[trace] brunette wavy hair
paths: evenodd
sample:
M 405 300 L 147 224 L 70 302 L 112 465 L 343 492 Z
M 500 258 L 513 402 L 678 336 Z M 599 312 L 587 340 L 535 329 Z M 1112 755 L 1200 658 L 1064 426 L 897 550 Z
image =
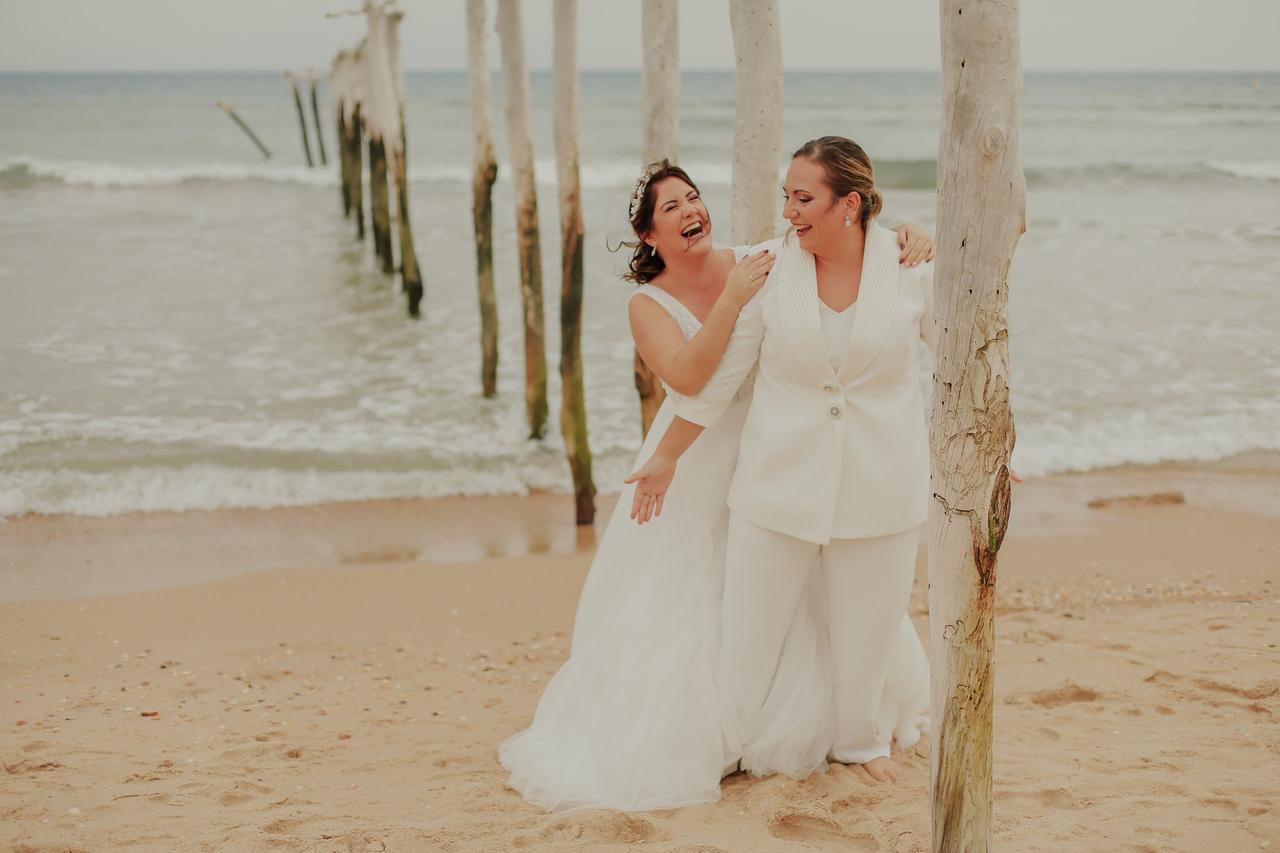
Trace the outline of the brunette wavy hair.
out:
M 655 186 L 667 178 L 677 177 L 698 192 L 698 187 L 684 170 L 666 159 L 648 165 L 636 185 L 632 195 L 629 221 L 637 238 L 635 242 L 625 241 L 620 245 L 634 250 L 623 279 L 638 284 L 649 282 L 658 276 L 665 268 L 665 262 L 652 246 L 645 243 L 644 236 L 652 230 L 656 204 Z

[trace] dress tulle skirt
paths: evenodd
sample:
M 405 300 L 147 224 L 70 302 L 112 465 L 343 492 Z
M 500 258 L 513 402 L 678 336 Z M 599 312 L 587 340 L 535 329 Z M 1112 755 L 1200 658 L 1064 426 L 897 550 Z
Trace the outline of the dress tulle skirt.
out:
M 741 759 L 744 768 L 756 774 L 783 773 L 800 778 L 825 767 L 833 730 L 831 690 L 823 604 L 816 579 L 795 614 L 763 712 L 748 745 L 721 692 L 718 659 L 721 598 L 728 513 L 725 502 L 747 403 L 735 402 L 712 430 L 700 437 L 683 457 L 660 517 L 641 527 L 628 518 L 633 486 L 624 489 L 596 552 L 579 601 L 569 659 L 548 684 L 529 727 L 500 746 L 500 761 L 511 773 L 509 784 L 530 802 L 550 810 L 589 806 L 638 811 L 717 801 L 723 773 Z M 910 746 L 920 737 L 928 704 L 928 669 L 923 647 L 907 619 L 892 652 L 881 707 L 881 729 L 894 731 L 900 746 Z M 672 419 L 674 400 L 670 397 L 659 412 L 638 457 L 646 461 Z

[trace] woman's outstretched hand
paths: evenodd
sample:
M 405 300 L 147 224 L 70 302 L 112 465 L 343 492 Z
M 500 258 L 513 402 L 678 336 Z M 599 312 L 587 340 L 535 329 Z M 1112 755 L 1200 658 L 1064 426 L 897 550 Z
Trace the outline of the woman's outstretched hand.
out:
M 624 480 L 625 484 L 636 484 L 630 517 L 639 524 L 643 524 L 660 515 L 665 495 L 670 486 L 676 470 L 676 462 L 655 454 L 646 463 Z
M 933 241 L 919 226 L 912 224 L 905 224 L 895 229 L 898 239 L 901 252 L 900 257 L 900 263 L 913 268 L 923 262 L 932 261 L 935 254 Z
M 744 256 L 729 273 L 725 287 L 719 299 L 724 301 L 736 311 L 741 309 L 760 289 L 767 277 L 776 257 L 766 249 L 756 253 Z

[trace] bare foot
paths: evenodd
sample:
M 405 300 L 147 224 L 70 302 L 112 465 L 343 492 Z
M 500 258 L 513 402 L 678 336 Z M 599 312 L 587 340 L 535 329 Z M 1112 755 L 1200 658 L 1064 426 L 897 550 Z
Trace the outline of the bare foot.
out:
M 888 757 L 877 757 L 862 765 L 863 769 L 874 779 L 880 782 L 891 782 L 896 783 L 900 771 L 898 765 Z

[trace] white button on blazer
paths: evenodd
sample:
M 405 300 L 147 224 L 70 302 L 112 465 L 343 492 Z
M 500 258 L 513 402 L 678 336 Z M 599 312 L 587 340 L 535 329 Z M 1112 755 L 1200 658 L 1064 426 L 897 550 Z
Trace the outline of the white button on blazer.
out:
M 706 427 L 715 422 L 758 363 L 753 397 L 742 433 L 739 459 L 728 497 L 730 508 L 752 524 L 821 545 L 835 538 L 864 538 L 900 532 L 926 521 L 930 494 L 928 432 L 920 377 L 919 340 L 932 344 L 932 263 L 912 268 L 900 266 L 896 235 L 873 222 L 868 228 L 858 306 L 847 353 L 838 367 L 832 365 L 821 329 L 814 258 L 794 241 L 774 240 L 752 249 L 768 248 L 779 256 L 762 290 L 742 310 L 720 366 L 700 395 L 678 401 L 677 415 Z

